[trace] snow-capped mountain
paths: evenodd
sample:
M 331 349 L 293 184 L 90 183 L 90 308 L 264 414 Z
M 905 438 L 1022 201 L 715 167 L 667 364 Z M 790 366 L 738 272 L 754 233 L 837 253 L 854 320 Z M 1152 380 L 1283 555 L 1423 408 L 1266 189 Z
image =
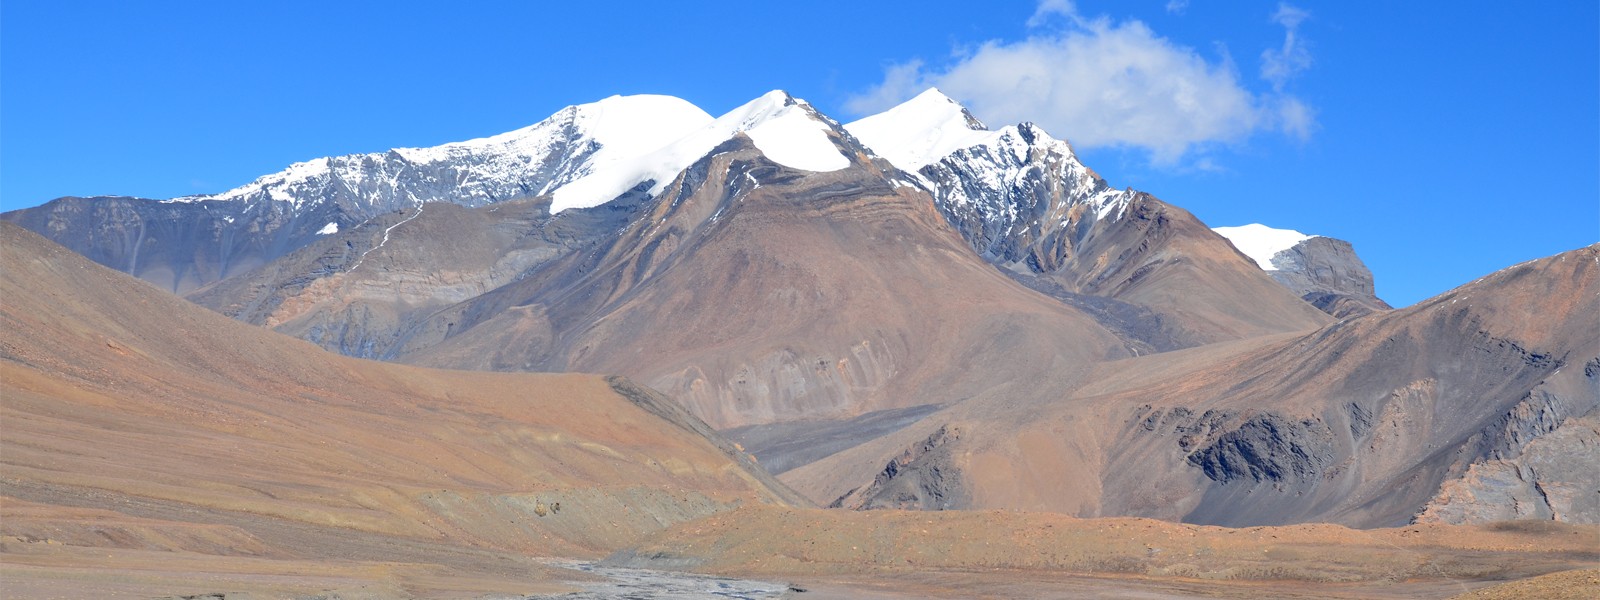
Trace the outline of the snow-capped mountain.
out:
M 511 282 L 542 282 L 544 277 L 563 270 L 561 260 L 644 250 L 645 262 L 667 256 L 688 232 L 697 232 L 739 211 L 736 207 L 757 190 L 812 173 L 842 170 L 866 152 L 834 122 L 799 100 L 779 91 L 764 95 L 649 153 L 614 153 L 591 160 L 588 172 L 549 196 L 476 208 L 439 204 L 374 219 L 364 230 L 321 239 L 273 262 L 272 267 L 236 276 L 188 295 L 189 299 L 235 318 L 265 325 L 348 355 L 390 359 L 435 343 L 430 333 L 414 331 L 412 325 L 438 311 L 483 295 L 492 303 L 513 295 Z M 505 349 L 518 368 L 564 369 L 564 364 L 535 362 L 528 347 L 512 344 Z M 459 336 L 474 325 L 474 319 L 449 317 L 435 333 Z M 712 197 L 693 205 L 710 208 L 701 213 L 684 203 L 699 192 Z M 583 263 L 568 273 L 579 279 L 599 267 Z M 472 311 L 493 318 L 504 306 Z M 736 165 L 722 163 L 731 152 L 743 157 Z M 586 315 L 574 315 L 562 320 L 575 322 Z
M 964 107 L 932 87 L 916 97 L 885 112 L 850 123 L 845 128 L 883 158 L 917 177 L 932 191 L 941 210 L 962 230 L 976 251 L 1003 264 L 1018 265 L 1029 260 L 1033 246 L 1060 228 L 1090 219 L 1104 219 L 1125 208 L 1135 192 L 1115 189 L 1079 161 L 1067 141 L 1054 139 L 1030 122 L 990 131 Z M 1035 265 L 1035 269 L 1050 270 L 1050 265 Z
M 638 158 L 693 131 L 713 120 L 708 114 L 684 100 L 666 95 L 613 96 L 593 103 L 567 107 L 535 125 L 490 137 L 426 148 L 396 148 L 386 152 L 323 158 L 299 163 L 221 194 L 178 198 L 172 202 L 223 201 L 247 205 L 280 204 L 297 212 L 325 202 L 339 205 L 344 217 L 360 221 L 384 212 L 440 201 L 469 206 L 479 206 L 509 199 L 542 195 L 594 173 Z
M 1570 501 L 1510 482 L 1527 441 L 1560 430 L 1556 415 L 1594 415 L 1599 368 L 1593 329 L 1575 316 L 1595 313 L 1595 249 L 1526 264 L 1408 310 L 1334 323 L 1371 305 L 1371 276 L 1343 241 L 1257 226 L 1215 232 L 1189 213 L 1141 191 L 1114 188 L 1081 162 L 1069 144 L 1026 122 L 991 131 L 961 105 L 933 89 L 896 108 L 843 127 L 802 101 L 775 90 L 715 119 L 679 99 L 621 96 L 566 109 L 530 128 L 469 142 L 308 161 L 223 194 L 163 201 L 130 198 L 66 199 L 3 215 L 100 262 L 168 287 L 213 310 L 356 356 L 459 369 L 619 374 L 665 393 L 700 420 L 720 428 L 747 426 L 807 452 L 784 477 L 816 501 L 858 507 L 1045 508 L 1080 514 L 1127 514 L 1234 524 L 1336 518 L 1362 526 L 1393 524 L 1426 504 L 1442 518 L 1494 509 L 1493 502 L 1459 502 L 1470 493 L 1509 494 L 1541 515 L 1571 514 Z M 1572 489 L 1593 489 L 1581 463 L 1549 480 Z M 1589 438 L 1542 441 L 1559 454 Z M 1223 342 L 1163 357 L 1135 356 Z
M 885 182 L 927 190 L 938 210 L 980 256 L 1038 288 L 1071 303 L 1091 295 L 1154 308 L 1158 314 L 1129 327 L 1154 350 L 1316 324 L 1289 305 L 1279 312 L 1241 309 L 1223 318 L 1160 319 L 1165 306 L 1187 303 L 1186 294 L 1162 288 L 1150 274 L 1184 256 L 1208 253 L 1210 241 L 1183 250 L 1165 243 L 1210 235 L 1187 214 L 1138 191 L 1114 189 L 1079 160 L 1069 144 L 1026 122 L 992 131 L 957 103 L 934 89 L 895 108 L 844 127 L 784 91 L 771 91 L 715 119 L 683 100 L 662 96 L 620 96 L 564 109 L 535 125 L 497 136 L 429 148 L 409 148 L 307 161 L 221 194 L 164 201 L 69 199 L 6 215 L 102 262 L 182 293 L 267 263 L 322 238 L 340 236 L 347 250 L 363 256 L 434 201 L 476 207 L 535 197 L 533 221 L 518 230 L 547 236 L 545 247 L 570 249 L 599 235 L 612 235 L 696 164 L 742 135 L 770 162 L 809 173 L 846 169 L 867 152 L 882 157 Z M 1106 310 L 1144 314 L 1120 305 Z M 360 226 L 371 222 L 382 234 Z
M 547 194 L 575 180 L 634 161 L 712 122 L 712 117 L 684 100 L 666 96 L 613 96 L 597 102 L 568 107 L 532 126 L 490 137 L 428 148 L 399 148 L 384 152 L 321 158 L 299 163 L 224 193 L 159 201 L 128 197 L 61 198 L 41 206 L 8 213 L 4 216 L 100 262 L 180 294 L 267 263 L 316 240 L 380 220 L 398 211 L 409 213 L 432 201 L 472 207 Z
M 880 156 L 912 174 L 933 195 L 937 207 L 977 253 L 1031 287 L 1122 324 L 1122 331 L 1137 346 L 1161 350 L 1288 329 L 1316 326 L 1322 318 L 1235 254 L 1231 247 L 1191 215 L 1137 190 L 1113 188 L 1079 159 L 1067 141 L 1053 138 L 1031 122 L 990 131 L 960 104 L 933 88 L 896 107 L 846 125 L 846 129 Z M 1196 306 L 1196 294 L 1209 296 L 1203 306 Z
M 1261 224 L 1249 224 L 1241 226 L 1213 228 L 1275 279 L 1315 306 L 1337 317 L 1357 316 L 1392 308 L 1376 296 L 1372 274 L 1357 255 L 1349 242 L 1320 235 L 1309 235 L 1293 230 L 1272 228 Z

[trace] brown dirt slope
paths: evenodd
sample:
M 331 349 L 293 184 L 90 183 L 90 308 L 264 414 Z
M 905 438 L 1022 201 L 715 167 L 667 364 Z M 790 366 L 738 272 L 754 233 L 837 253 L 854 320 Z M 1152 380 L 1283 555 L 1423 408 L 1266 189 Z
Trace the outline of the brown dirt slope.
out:
M 0 436 L 0 546 L 9 586 L 21 580 L 85 583 L 124 563 L 134 576 L 170 564 L 189 562 L 195 573 L 270 574 L 314 562 L 339 561 L 347 567 L 326 569 L 330 579 L 450 588 L 428 578 L 525 581 L 541 572 L 526 555 L 596 556 L 625 545 L 666 524 L 711 514 L 741 503 L 800 501 L 674 405 L 625 381 L 594 376 L 448 372 L 334 356 L 307 343 L 230 320 L 99 265 L 11 224 L 0 224 L 0 379 L 3 383 Z

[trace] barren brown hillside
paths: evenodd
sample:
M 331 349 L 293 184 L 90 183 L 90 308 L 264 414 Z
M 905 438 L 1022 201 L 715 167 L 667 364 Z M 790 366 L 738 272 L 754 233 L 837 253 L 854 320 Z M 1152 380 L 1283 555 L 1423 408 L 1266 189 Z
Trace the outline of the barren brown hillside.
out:
M 172 581 L 174 565 L 188 577 L 263 575 L 255 584 L 286 589 L 354 581 L 420 593 L 483 580 L 537 587 L 543 571 L 526 556 L 601 556 L 667 524 L 719 512 L 741 503 L 784 503 L 790 496 L 759 470 L 703 435 L 710 430 L 655 394 L 622 380 L 595 376 L 447 372 L 358 360 L 330 354 L 307 343 L 227 319 L 87 260 L 16 226 L 4 223 L 0 304 L 0 420 L 0 496 L 5 504 L 0 549 L 7 586 L 89 585 L 114 570 L 135 581 L 145 569 L 157 580 Z
M 1253 525 L 1330 521 L 1364 527 L 1399 525 L 1414 518 L 1456 523 L 1525 518 L 1594 522 L 1600 518 L 1600 476 L 1594 469 L 1600 375 L 1600 247 L 1591 246 L 1509 268 L 1415 306 L 1340 322 L 1307 335 L 1285 334 L 1105 363 L 1073 383 L 1050 378 L 1027 381 L 1034 394 L 991 393 L 931 414 L 897 432 L 783 474 L 784 479 L 824 504 L 837 500 L 844 506 L 938 507 L 929 499 L 958 498 L 949 506 L 1056 511 L 1083 516 L 1131 515 L 1216 524 Z

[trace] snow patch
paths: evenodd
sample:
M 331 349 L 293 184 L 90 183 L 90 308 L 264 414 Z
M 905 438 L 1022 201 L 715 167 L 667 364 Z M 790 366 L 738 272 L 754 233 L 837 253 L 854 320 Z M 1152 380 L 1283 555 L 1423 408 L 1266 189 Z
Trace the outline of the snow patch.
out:
M 1260 268 L 1267 271 L 1278 270 L 1272 264 L 1272 257 L 1278 253 L 1291 248 L 1302 241 L 1315 237 L 1292 230 L 1272 228 L 1261 224 L 1250 224 L 1241 226 L 1212 228 L 1213 231 L 1226 238 L 1239 250 L 1255 261 Z
M 745 132 L 766 157 L 780 164 L 793 168 L 819 172 L 835 171 L 849 166 L 849 161 L 825 133 L 831 128 L 801 110 L 789 110 Z
M 315 233 L 319 235 L 328 235 L 337 233 L 339 230 L 339 225 L 335 222 L 329 222 Z

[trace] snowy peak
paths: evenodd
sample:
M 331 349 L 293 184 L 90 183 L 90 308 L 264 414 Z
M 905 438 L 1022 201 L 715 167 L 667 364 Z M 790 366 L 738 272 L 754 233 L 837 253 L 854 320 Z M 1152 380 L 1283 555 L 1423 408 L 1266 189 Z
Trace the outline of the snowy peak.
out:
M 744 132 L 768 159 L 792 168 L 818 172 L 828 172 L 845 168 L 851 163 L 840 151 L 835 142 L 826 135 L 835 127 L 826 121 L 813 109 L 802 101 L 796 101 Z
M 683 135 L 689 130 L 712 120 L 711 116 L 689 102 L 676 97 L 660 95 L 615 95 L 596 102 L 566 107 L 538 124 L 490 137 L 446 144 L 430 148 L 398 148 L 394 150 L 414 162 L 432 162 L 480 152 L 495 152 L 528 156 L 538 154 L 548 140 L 563 131 L 577 132 L 578 136 L 595 142 L 608 152 L 628 154 L 654 149 Z
M 228 201 L 249 205 L 286 205 L 297 212 L 310 205 L 334 203 L 353 220 L 361 220 L 391 210 L 439 200 L 473 206 L 524 196 L 543 194 L 606 165 L 657 148 L 713 120 L 710 115 L 686 101 L 668 95 L 613 96 L 597 102 L 566 107 L 535 125 L 488 137 L 425 148 L 398 148 L 385 152 L 322 158 L 298 163 L 221 194 L 184 197 L 173 202 Z
M 826 133 L 834 127 L 807 103 L 775 89 L 652 151 L 612 162 L 554 191 L 551 214 L 569 209 L 593 207 L 609 202 L 647 183 L 651 184 L 647 194 L 656 195 L 678 174 L 736 135 L 743 133 L 772 161 L 792 168 L 823 172 L 845 168 L 850 163 Z
M 1239 250 L 1256 262 L 1259 267 L 1267 271 L 1276 270 L 1272 258 L 1279 253 L 1288 250 L 1303 241 L 1316 237 L 1293 230 L 1272 228 L 1261 224 L 1254 223 L 1241 226 L 1212 228 L 1213 231 L 1226 238 Z
M 882 113 L 863 118 L 844 126 L 847 130 L 878 154 L 903 170 L 914 172 L 958 150 L 986 143 L 994 138 L 995 132 L 991 132 L 964 107 L 935 88 L 931 88 L 911 99 Z

